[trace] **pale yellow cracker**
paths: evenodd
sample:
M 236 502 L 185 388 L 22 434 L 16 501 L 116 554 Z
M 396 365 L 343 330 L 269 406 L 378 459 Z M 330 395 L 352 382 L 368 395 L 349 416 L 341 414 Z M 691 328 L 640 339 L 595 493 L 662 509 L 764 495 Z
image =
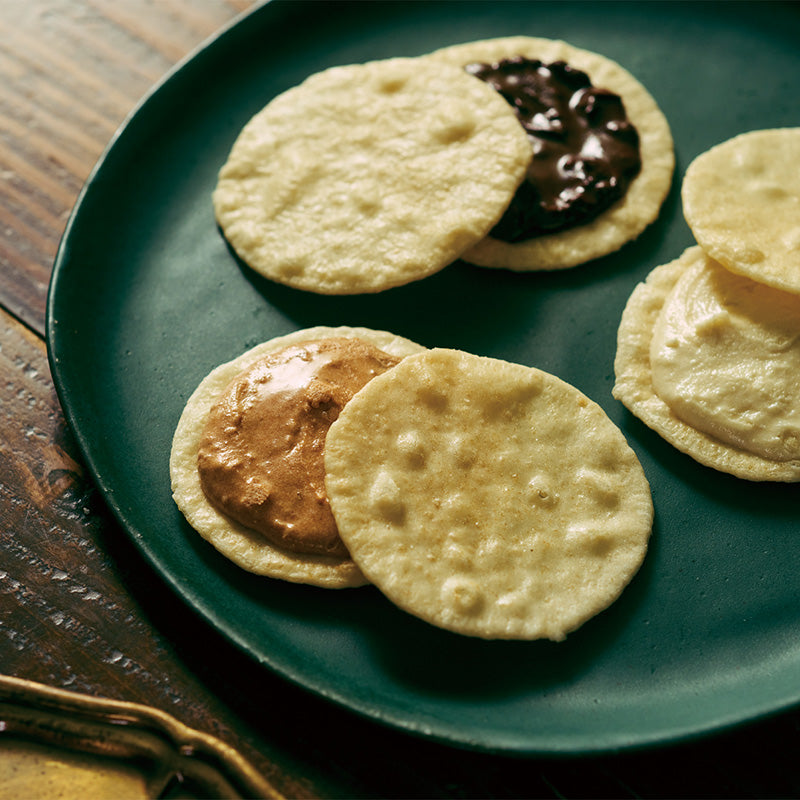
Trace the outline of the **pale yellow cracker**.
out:
M 550 270 L 571 267 L 612 253 L 641 234 L 657 217 L 671 184 L 674 167 L 673 140 L 667 120 L 654 99 L 640 82 L 613 60 L 558 40 L 519 36 L 465 43 L 434 52 L 430 58 L 461 66 L 474 62 L 491 63 L 518 55 L 548 63 L 561 60 L 587 73 L 593 86 L 611 91 L 621 97 L 628 117 L 639 133 L 642 168 L 621 200 L 592 221 L 568 230 L 540 236 L 518 243 L 509 243 L 488 237 L 462 255 L 463 259 L 480 266 L 506 268 L 519 271 Z
M 191 396 L 181 416 L 174 435 L 170 459 L 170 470 L 173 498 L 191 526 L 225 556 L 247 571 L 293 582 L 306 583 L 329 588 L 337 588 L 363 585 L 366 581 L 352 560 L 292 553 L 270 543 L 263 535 L 240 524 L 216 509 L 207 499 L 202 489 L 197 468 L 197 455 L 207 415 L 227 385 L 250 365 L 265 355 L 302 342 L 333 336 L 358 337 L 391 354 L 401 357 L 422 350 L 419 345 L 388 332 L 342 326 L 310 328 L 272 339 L 253 348 L 235 359 L 216 368 L 203 380 Z
M 616 382 L 612 393 L 634 414 L 676 448 L 704 465 L 753 481 L 800 481 L 800 436 L 796 375 L 800 357 L 800 301 L 794 296 L 733 275 L 708 257 L 699 246 L 687 249 L 681 257 L 652 271 L 645 282 L 635 288 L 626 306 L 619 329 L 615 364 Z M 677 316 L 683 308 L 686 321 Z
M 800 294 L 800 128 L 781 128 L 744 133 L 714 147 L 698 156 L 687 169 L 682 188 L 684 215 L 699 245 L 713 258 L 729 269 L 771 286 Z
M 551 375 L 532 368 L 452 350 L 436 349 L 408 358 L 358 391 L 328 432 L 325 455 L 326 488 L 342 539 L 367 577 L 395 604 L 431 623 L 459 633 L 486 638 L 559 640 L 613 602 L 631 579 L 645 555 L 653 514 L 649 485 L 631 448 L 601 408 L 573 387 Z
M 523 177 L 532 152 L 509 106 L 492 89 L 457 69 L 414 59 L 390 59 L 327 69 L 275 98 L 244 127 L 219 175 L 213 199 L 217 220 L 230 244 L 247 264 L 264 276 L 296 288 L 326 294 L 350 294 L 380 291 L 431 275 L 456 259 L 464 250 L 481 239 L 502 215 Z

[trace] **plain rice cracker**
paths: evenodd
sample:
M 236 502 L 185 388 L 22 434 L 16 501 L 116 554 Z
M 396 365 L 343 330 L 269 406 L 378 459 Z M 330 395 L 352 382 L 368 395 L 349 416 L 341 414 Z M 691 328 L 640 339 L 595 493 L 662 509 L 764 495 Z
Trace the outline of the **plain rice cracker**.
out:
M 654 99 L 641 83 L 616 62 L 602 55 L 576 47 L 559 40 L 520 36 L 464 43 L 435 51 L 430 58 L 462 67 L 470 63 L 492 63 L 518 55 L 530 59 L 538 59 L 547 64 L 562 60 L 587 74 L 595 87 L 609 90 L 622 98 L 628 118 L 639 132 L 642 167 L 623 198 L 592 221 L 563 231 L 542 235 L 517 243 L 504 242 L 489 236 L 462 255 L 462 259 L 479 266 L 505 268 L 521 271 L 552 270 L 571 267 L 610 254 L 637 237 L 656 219 L 671 185 L 674 166 L 673 140 L 667 120 Z
M 481 240 L 502 215 L 523 178 L 532 152 L 511 108 L 491 88 L 460 70 L 418 59 L 398 58 L 330 68 L 276 97 L 243 128 L 221 170 L 213 198 L 216 218 L 226 238 L 244 262 L 267 278 L 303 290 L 326 294 L 348 294 L 377 292 L 426 277 L 456 260 L 464 250 Z
M 358 391 L 328 432 L 325 449 L 326 487 L 341 537 L 366 576 L 396 605 L 432 624 L 462 634 L 491 639 L 561 639 L 614 601 L 633 577 L 644 558 L 654 516 L 649 486 L 634 452 L 600 407 L 570 385 L 537 369 L 455 350 L 435 349 L 408 358 Z
M 421 346 L 388 332 L 362 328 L 319 326 L 298 331 L 266 341 L 213 370 L 203 379 L 186 404 L 175 431 L 170 458 L 170 469 L 173 498 L 190 525 L 223 555 L 247 571 L 293 582 L 305 583 L 328 588 L 340 588 L 364 585 L 367 581 L 351 559 L 293 553 L 273 545 L 261 534 L 237 522 L 215 508 L 206 498 L 201 485 L 197 467 L 197 458 L 206 418 L 211 408 L 230 382 L 253 363 L 269 353 L 277 352 L 291 345 L 328 337 L 358 337 L 391 354 L 402 357 L 423 350 Z
M 748 132 L 728 140 L 697 156 L 686 170 L 682 188 L 684 216 L 698 244 L 714 259 L 730 270 L 785 291 L 800 293 L 800 128 L 782 128 Z

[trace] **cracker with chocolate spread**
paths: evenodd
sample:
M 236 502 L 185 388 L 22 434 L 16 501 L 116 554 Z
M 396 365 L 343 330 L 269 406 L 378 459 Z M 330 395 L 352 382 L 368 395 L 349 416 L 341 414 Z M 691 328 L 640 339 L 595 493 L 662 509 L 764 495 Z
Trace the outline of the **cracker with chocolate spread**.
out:
M 231 246 L 246 264 L 266 277 L 295 288 L 323 294 L 348 294 L 377 292 L 426 277 L 442 269 L 483 238 L 503 214 L 525 174 L 532 152 L 510 106 L 492 89 L 456 67 L 419 59 L 398 58 L 330 68 L 276 97 L 243 128 L 219 174 L 213 197 L 216 219 Z
M 535 151 L 527 174 L 508 210 L 486 238 L 460 256 L 466 261 L 485 267 L 498 267 L 521 271 L 550 270 L 571 267 L 607 255 L 640 235 L 657 217 L 671 184 L 674 165 L 673 141 L 667 120 L 645 87 L 617 63 L 601 55 L 556 40 L 528 37 L 512 37 L 466 43 L 437 50 L 428 58 L 459 66 L 492 85 L 513 105 Z
M 783 128 L 747 132 L 721 143 L 701 154 L 689 165 L 683 181 L 682 196 L 684 215 L 698 244 L 713 258 L 732 271 L 785 291 L 800 293 L 800 128 Z
M 732 273 L 710 258 L 698 245 L 687 249 L 678 259 L 654 269 L 645 281 L 635 288 L 621 317 L 616 355 L 614 397 L 673 446 L 706 466 L 752 481 L 800 482 L 800 390 L 796 381 L 800 366 L 800 297 Z
M 364 574 L 397 606 L 433 624 L 466 635 L 492 639 L 561 639 L 612 603 L 634 576 L 645 555 L 654 515 L 649 486 L 635 454 L 601 408 L 572 386 L 541 370 L 453 350 L 435 349 L 411 356 L 358 391 L 329 430 L 325 448 L 326 488 L 341 537 Z
M 169 461 L 174 500 L 191 526 L 225 556 L 252 573 L 330 588 L 362 585 L 366 581 L 342 544 L 325 495 L 322 450 L 329 425 L 349 399 L 365 382 L 423 347 L 390 333 L 363 328 L 315 327 L 270 340 L 213 370 L 191 395 L 177 425 Z

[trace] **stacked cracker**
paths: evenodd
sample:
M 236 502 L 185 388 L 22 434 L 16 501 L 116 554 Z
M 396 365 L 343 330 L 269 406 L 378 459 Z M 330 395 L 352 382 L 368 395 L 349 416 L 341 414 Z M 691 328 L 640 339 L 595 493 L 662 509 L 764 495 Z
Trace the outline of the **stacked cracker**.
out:
M 217 221 L 231 246 L 249 267 L 270 279 L 295 288 L 325 294 L 351 294 L 381 291 L 429 276 L 460 258 L 482 266 L 532 270 L 568 268 L 610 253 L 640 234 L 656 217 L 670 185 L 674 161 L 671 135 L 665 118 L 646 89 L 618 64 L 604 57 L 557 41 L 527 37 L 513 37 L 459 45 L 417 58 L 397 58 L 327 69 L 275 98 L 244 127 L 221 170 L 213 198 Z M 478 60 L 497 61 L 513 56 L 564 61 L 588 74 L 595 84 L 619 95 L 640 138 L 642 167 L 625 197 L 588 224 L 511 245 L 489 236 L 523 181 L 534 151 L 512 108 L 492 87 L 464 71 L 465 64 Z
M 478 62 L 494 63 L 519 56 L 549 63 L 562 61 L 588 75 L 594 86 L 612 92 L 621 98 L 628 118 L 638 133 L 642 169 L 622 199 L 590 222 L 558 232 L 540 235 L 520 242 L 512 243 L 501 241 L 488 235 L 460 257 L 478 266 L 503 268 L 519 271 L 554 270 L 573 267 L 612 253 L 640 235 L 656 218 L 671 185 L 674 166 L 673 142 L 668 122 L 648 90 L 618 63 L 602 55 L 573 46 L 566 42 L 535 37 L 517 36 L 459 44 L 434 52 L 430 57 L 455 66 Z
M 687 249 L 677 260 L 659 267 L 635 289 L 623 313 L 618 335 L 615 396 L 666 440 L 704 465 L 751 481 L 800 481 L 800 288 L 800 129 L 776 129 L 744 133 L 698 156 L 687 170 L 682 189 L 684 215 L 699 245 Z
M 489 87 L 458 69 L 408 58 L 329 68 L 274 99 L 244 127 L 221 171 L 213 198 L 217 219 L 227 238 L 244 261 L 266 277 L 300 289 L 328 294 L 375 292 L 425 277 L 441 268 L 486 234 L 499 218 L 524 175 L 530 152 L 526 137 L 502 98 Z
M 645 555 L 654 515 L 649 486 L 635 454 L 601 408 L 572 386 L 537 369 L 453 350 L 425 348 L 389 333 L 360 328 L 312 328 L 272 340 L 211 372 L 189 399 L 175 433 L 170 464 L 174 499 L 190 524 L 224 555 L 251 572 L 332 589 L 373 582 L 395 604 L 430 623 L 459 633 L 487 638 L 561 639 L 612 603 L 634 576 Z M 290 551 L 230 518 L 204 495 L 198 473 L 198 451 L 205 421 L 227 385 L 266 354 L 325 336 L 362 338 L 401 358 L 400 363 L 372 379 L 351 397 L 327 432 L 323 452 L 327 498 L 349 557 L 333 557 Z

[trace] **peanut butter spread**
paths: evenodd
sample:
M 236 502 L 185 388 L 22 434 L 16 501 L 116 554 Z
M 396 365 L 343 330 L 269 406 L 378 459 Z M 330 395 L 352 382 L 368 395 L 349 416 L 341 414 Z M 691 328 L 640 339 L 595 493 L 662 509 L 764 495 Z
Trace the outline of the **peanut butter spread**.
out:
M 337 529 L 325 492 L 323 450 L 327 431 L 351 397 L 373 377 L 393 367 L 400 359 L 356 338 L 331 338 L 294 345 L 260 359 L 231 383 L 209 413 L 198 455 L 198 468 L 202 489 L 211 503 L 233 519 L 262 534 L 272 542 L 293 552 L 343 557 L 348 556 Z

